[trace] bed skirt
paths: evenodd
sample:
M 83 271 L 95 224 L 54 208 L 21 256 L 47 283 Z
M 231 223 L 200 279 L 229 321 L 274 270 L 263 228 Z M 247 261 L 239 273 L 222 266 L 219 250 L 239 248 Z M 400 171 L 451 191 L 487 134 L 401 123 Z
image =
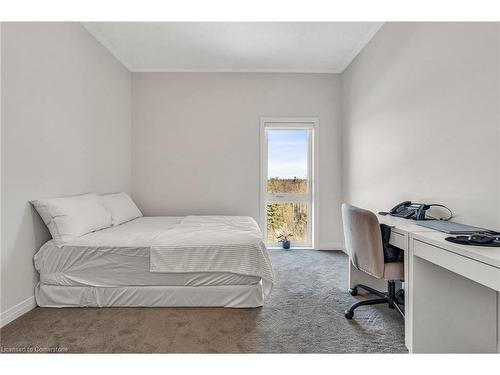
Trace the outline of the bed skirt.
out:
M 241 308 L 255 308 L 263 305 L 263 297 L 262 282 L 250 285 L 198 286 L 134 286 L 112 287 L 68 286 L 51 285 L 40 283 L 36 286 L 35 295 L 38 306 L 59 308 L 68 307 L 218 307 Z

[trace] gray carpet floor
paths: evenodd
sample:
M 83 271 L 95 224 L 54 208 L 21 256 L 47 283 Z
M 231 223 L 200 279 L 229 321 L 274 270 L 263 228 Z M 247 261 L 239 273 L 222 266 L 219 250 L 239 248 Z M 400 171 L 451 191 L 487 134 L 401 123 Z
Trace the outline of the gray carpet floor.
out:
M 347 292 L 347 257 L 339 251 L 271 250 L 271 257 L 275 273 L 276 284 L 272 294 L 261 309 L 190 308 L 68 308 L 62 309 L 36 308 L 1 329 L 0 342 L 3 352 L 17 348 L 40 351 L 76 352 L 95 353 L 113 352 L 118 353 L 373 353 L 407 353 L 404 343 L 404 321 L 396 312 L 383 305 L 362 307 L 356 311 L 355 319 L 349 321 L 344 318 L 344 309 L 364 296 L 351 297 Z

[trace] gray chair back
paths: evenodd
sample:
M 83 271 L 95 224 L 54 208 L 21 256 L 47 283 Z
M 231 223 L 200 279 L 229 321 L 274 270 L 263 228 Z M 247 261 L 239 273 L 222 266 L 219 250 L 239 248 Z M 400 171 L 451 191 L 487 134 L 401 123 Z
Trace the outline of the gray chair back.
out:
M 366 210 L 344 203 L 342 206 L 342 216 L 346 249 L 353 265 L 358 269 L 380 279 L 384 277 L 384 260 L 382 239 L 380 225 L 376 216 L 373 212 Z

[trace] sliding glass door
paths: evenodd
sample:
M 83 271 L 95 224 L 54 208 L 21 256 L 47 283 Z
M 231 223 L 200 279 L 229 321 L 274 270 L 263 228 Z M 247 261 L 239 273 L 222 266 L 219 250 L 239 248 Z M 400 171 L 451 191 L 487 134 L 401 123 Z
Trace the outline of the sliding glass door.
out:
M 314 242 L 313 230 L 314 226 L 314 136 L 316 120 L 308 121 L 304 119 L 264 119 L 262 124 L 261 203 L 262 226 L 268 246 L 273 247 L 280 245 L 278 241 L 281 235 L 289 236 L 294 247 L 312 247 Z

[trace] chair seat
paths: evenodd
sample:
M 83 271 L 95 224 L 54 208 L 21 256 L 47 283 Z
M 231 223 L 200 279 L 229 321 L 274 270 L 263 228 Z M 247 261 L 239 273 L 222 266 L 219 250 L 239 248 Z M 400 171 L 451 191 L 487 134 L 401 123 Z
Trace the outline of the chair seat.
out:
M 391 263 L 385 263 L 384 271 L 384 275 L 383 278 L 387 280 L 403 280 L 404 278 L 404 263 L 402 262 L 395 262 Z

